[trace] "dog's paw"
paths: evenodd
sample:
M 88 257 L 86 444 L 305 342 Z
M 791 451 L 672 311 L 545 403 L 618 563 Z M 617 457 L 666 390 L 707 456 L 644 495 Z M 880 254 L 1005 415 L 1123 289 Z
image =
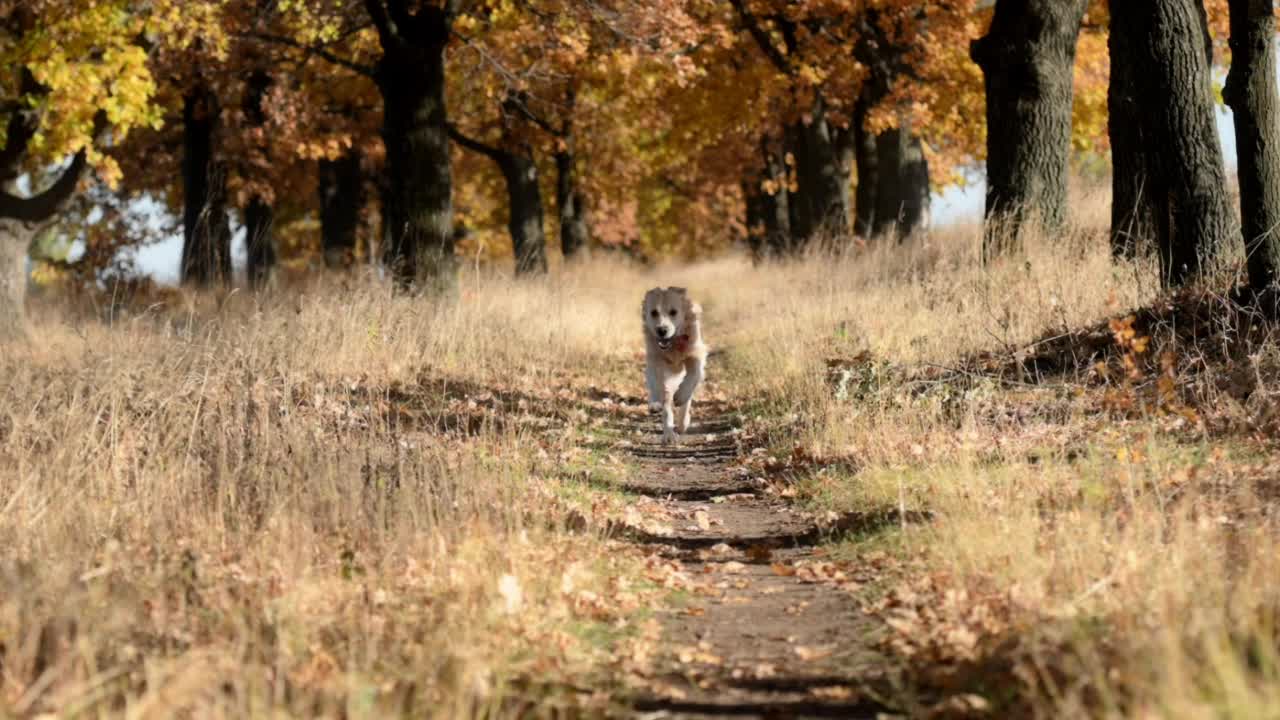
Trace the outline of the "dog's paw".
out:
M 663 404 L 659 401 L 650 401 L 648 404 L 648 409 L 650 413 L 655 413 L 663 411 Z
M 674 428 L 664 428 L 662 439 L 662 443 L 666 445 L 676 444 L 678 438 L 675 432 Z
M 683 434 L 687 432 L 691 424 L 691 413 L 687 413 L 682 417 L 680 418 L 677 426 L 680 433 Z

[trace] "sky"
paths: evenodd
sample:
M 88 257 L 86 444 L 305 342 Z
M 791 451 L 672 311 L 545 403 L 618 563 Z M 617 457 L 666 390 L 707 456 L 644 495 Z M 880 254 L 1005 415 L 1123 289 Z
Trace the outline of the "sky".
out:
M 943 227 L 957 222 L 978 220 L 983 212 L 985 184 L 979 172 L 975 178 L 964 186 L 953 186 L 933 195 L 931 213 L 934 227 Z M 176 233 L 162 241 L 132 251 L 139 269 L 159 283 L 172 285 L 178 283 L 182 241 L 181 233 Z M 1228 172 L 1234 171 L 1236 163 L 1236 151 L 1231 111 L 1226 106 L 1217 105 L 1215 118 Z M 239 273 L 244 264 L 246 255 L 242 229 L 236 228 L 232 249 L 233 265 Z M 153 205 L 157 213 L 165 212 L 159 204 L 147 201 Z

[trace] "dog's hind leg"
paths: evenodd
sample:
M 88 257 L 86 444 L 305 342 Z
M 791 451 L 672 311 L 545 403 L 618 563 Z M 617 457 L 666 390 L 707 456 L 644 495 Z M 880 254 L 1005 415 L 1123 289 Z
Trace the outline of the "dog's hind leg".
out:
M 691 421 L 691 407 L 694 394 L 698 386 L 704 378 L 704 360 L 700 358 L 691 358 L 686 361 L 686 370 L 684 378 L 674 395 L 674 402 L 676 406 L 676 414 L 675 421 L 680 433 L 685 433 L 689 428 Z

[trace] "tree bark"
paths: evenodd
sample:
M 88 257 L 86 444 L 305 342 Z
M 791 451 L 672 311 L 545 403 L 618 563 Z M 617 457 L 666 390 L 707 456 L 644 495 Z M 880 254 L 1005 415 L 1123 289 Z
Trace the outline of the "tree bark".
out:
M 818 237 L 842 238 L 848 235 L 850 212 L 849 173 L 841 161 L 838 143 L 826 115 L 825 105 L 820 96 L 813 105 L 807 122 L 799 122 L 792 126 L 788 134 L 792 153 L 796 161 L 797 191 L 789 200 L 790 220 L 794 249 L 801 250 Z
M 536 164 L 527 145 L 515 143 L 519 151 L 502 149 L 474 140 L 451 128 L 450 137 L 466 149 L 486 156 L 495 162 L 503 174 L 508 195 L 509 233 L 512 240 L 516 274 L 543 273 L 547 272 L 546 243 L 543 222 L 543 208 Z
M 1251 289 L 1261 291 L 1275 284 L 1280 263 L 1280 101 L 1276 86 L 1277 67 L 1274 44 L 1276 37 L 1273 0 L 1228 0 L 1232 62 L 1223 93 L 1224 99 L 1232 109 L 1237 146 L 1242 231 L 1247 257 L 1248 281 Z
M 756 262 L 769 258 L 790 254 L 792 238 L 790 228 L 789 197 L 786 166 L 776 149 L 771 147 L 768 139 L 763 139 L 760 146 L 762 167 L 743 181 L 744 200 L 746 205 L 748 238 Z
M 0 342 L 26 335 L 25 300 L 28 273 L 27 266 L 29 247 L 34 233 L 29 225 L 16 220 L 5 218 L 0 220 Z
M 987 185 L 985 205 L 984 257 L 993 257 L 1016 247 L 1029 219 L 1050 233 L 1061 227 L 1067 219 L 1067 189 L 1073 93 L 1073 71 L 1077 40 L 1088 0 L 997 0 L 989 33 L 970 44 L 970 56 L 983 72 L 986 93 L 987 143 Z
M 247 253 L 246 272 L 250 288 L 259 289 L 266 285 L 275 267 L 277 259 L 273 229 L 274 208 L 265 196 L 256 193 L 249 201 L 243 212 L 246 235 L 246 247 Z M 249 79 L 245 101 L 246 116 L 252 126 L 264 129 L 267 120 L 264 103 L 271 84 L 270 75 L 260 70 L 254 72 Z M 265 156 L 266 148 L 258 148 Z
M 55 218 L 74 194 L 87 166 L 87 151 L 83 149 L 75 154 L 67 167 L 49 187 L 30 197 L 16 196 L 0 187 L 0 341 L 23 337 L 26 329 L 25 304 L 28 253 L 32 240 L 44 225 Z M 39 114 L 20 108 L 10 116 L 4 146 L 0 151 L 0 182 L 7 182 L 19 176 L 31 142 L 39 129 Z M 24 93 L 41 92 L 30 72 L 23 70 L 22 89 Z M 93 121 L 95 138 L 106 126 L 106 113 L 99 112 Z
M 929 221 L 930 197 L 928 166 L 924 153 L 922 140 L 904 125 L 883 131 L 876 138 L 876 208 L 873 226 L 875 236 L 893 234 L 900 240 L 916 232 L 927 229 Z
M 181 278 L 183 283 L 203 287 L 213 284 L 227 284 L 231 281 L 230 228 L 227 216 L 226 173 L 224 164 L 214 156 L 219 116 L 218 100 L 212 91 L 206 88 L 195 88 L 184 99 L 184 151 L 182 165 L 184 188 L 184 243 L 181 261 Z
M 1147 165 L 1148 158 L 1143 149 L 1150 141 L 1141 120 L 1143 109 L 1139 107 L 1136 74 L 1138 63 L 1133 44 L 1111 31 L 1108 40 L 1110 71 L 1108 94 L 1108 133 L 1112 154 L 1112 195 L 1110 233 L 1112 255 L 1118 259 L 1134 259 L 1143 245 L 1153 239 L 1156 225 L 1155 193 L 1144 192 L 1144 187 L 1155 175 Z
M 1136 180 L 1141 193 L 1138 203 L 1151 202 L 1162 280 L 1166 286 L 1181 286 L 1202 275 L 1208 261 L 1212 260 L 1232 233 L 1232 221 L 1227 207 L 1225 171 L 1213 116 L 1213 98 L 1210 80 L 1210 49 L 1205 12 L 1200 0 L 1154 0 L 1144 3 L 1113 3 L 1111 32 L 1120 50 L 1114 62 L 1130 63 L 1126 70 L 1127 88 L 1140 111 L 1138 119 L 1145 142 L 1142 146 L 1113 148 L 1113 153 L 1142 152 L 1141 165 L 1148 175 Z
M 874 235 L 876 211 L 876 195 L 878 180 L 876 145 L 876 136 L 865 128 L 866 118 L 872 104 L 869 89 L 869 83 L 866 83 L 855 105 L 851 125 L 856 185 L 854 233 L 860 237 L 869 238 Z
M 277 258 L 273 233 L 274 208 L 260 196 L 254 196 L 249 202 L 244 211 L 245 237 L 247 254 L 246 271 L 249 284 L 253 289 L 260 289 L 266 286 L 276 265 Z
M 401 286 L 451 294 L 456 288 L 457 261 L 454 252 L 451 170 L 445 96 L 445 48 L 451 35 L 457 0 L 446 0 L 444 7 L 423 3 L 413 13 L 407 0 L 365 0 L 365 5 L 377 29 L 382 49 L 373 74 L 384 103 L 383 139 L 387 155 L 390 204 L 385 207 L 389 221 L 383 259 Z
M 363 176 L 361 170 L 361 155 L 354 150 L 335 160 L 320 160 L 318 169 L 322 252 L 326 266 L 330 268 L 350 268 L 355 261 L 360 214 L 363 204 Z
M 564 140 L 566 147 L 554 155 L 557 173 L 556 184 L 556 197 L 562 255 L 567 260 L 572 260 L 584 254 L 589 250 L 590 240 L 590 229 L 584 197 L 579 188 L 575 165 L 575 158 L 572 148 L 572 136 Z
M 546 241 L 544 229 L 544 214 L 536 164 L 531 156 L 523 153 L 506 153 L 498 163 L 506 181 L 509 203 L 509 217 L 508 228 L 512 239 L 516 273 L 520 275 L 547 272 Z

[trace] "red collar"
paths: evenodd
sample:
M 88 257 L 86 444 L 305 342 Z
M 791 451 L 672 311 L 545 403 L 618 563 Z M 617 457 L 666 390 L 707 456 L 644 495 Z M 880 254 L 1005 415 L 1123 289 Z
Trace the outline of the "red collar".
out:
M 676 352 L 684 353 L 688 351 L 690 339 L 689 335 L 686 334 L 676 337 L 672 347 Z

